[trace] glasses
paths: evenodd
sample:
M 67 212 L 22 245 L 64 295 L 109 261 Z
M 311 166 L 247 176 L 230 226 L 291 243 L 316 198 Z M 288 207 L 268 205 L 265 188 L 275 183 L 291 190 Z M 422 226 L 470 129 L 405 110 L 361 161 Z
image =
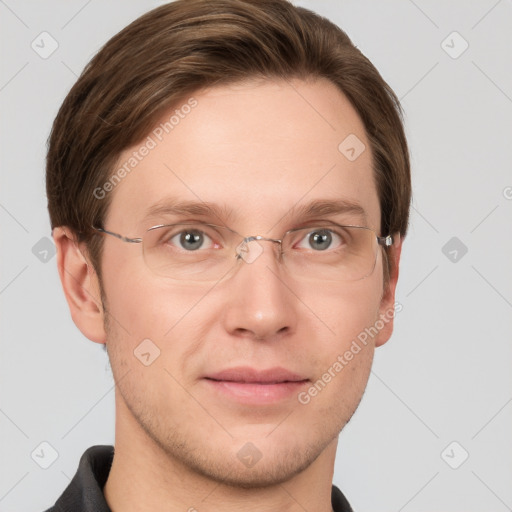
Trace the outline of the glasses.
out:
M 97 227 L 92 228 L 100 233 L 110 235 L 128 243 L 141 244 L 146 265 L 157 275 L 175 280 L 209 282 L 220 280 L 241 261 L 252 263 L 263 253 L 262 241 L 269 241 L 279 245 L 278 261 L 282 262 L 292 277 L 317 281 L 353 281 L 363 279 L 371 274 L 375 268 L 379 245 L 387 248 L 395 242 L 391 235 L 381 237 L 368 227 L 330 223 L 291 229 L 279 239 L 256 236 L 245 237 L 225 226 L 195 222 L 152 226 L 139 238 L 131 238 Z

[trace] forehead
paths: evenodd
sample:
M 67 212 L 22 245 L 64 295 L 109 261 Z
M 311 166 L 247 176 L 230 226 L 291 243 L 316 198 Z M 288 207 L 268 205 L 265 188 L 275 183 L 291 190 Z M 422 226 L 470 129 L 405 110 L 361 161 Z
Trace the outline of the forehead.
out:
M 372 155 L 362 122 L 347 98 L 329 81 L 321 79 L 314 82 L 261 80 L 215 87 L 198 91 L 166 113 L 144 140 L 121 154 L 116 167 L 128 170 L 112 192 L 113 196 L 105 224 L 111 228 L 133 233 L 154 221 L 164 220 L 172 205 L 194 202 L 214 207 L 211 215 L 221 214 L 234 227 L 241 229 L 259 229 L 264 232 L 279 223 L 290 228 L 295 221 L 294 216 L 303 214 L 314 201 L 334 201 L 352 206 L 353 215 L 359 209 L 361 223 L 377 228 L 380 223 L 380 214 L 372 167 Z M 199 207 L 195 213 L 199 216 L 208 211 Z M 129 169 L 128 161 L 135 165 Z

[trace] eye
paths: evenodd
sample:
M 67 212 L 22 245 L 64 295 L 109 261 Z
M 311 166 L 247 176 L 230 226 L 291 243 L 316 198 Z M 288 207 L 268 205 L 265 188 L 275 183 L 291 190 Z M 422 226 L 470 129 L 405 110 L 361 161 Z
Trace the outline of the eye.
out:
M 179 232 L 168 232 L 162 239 L 163 243 L 175 246 L 186 251 L 195 251 L 215 248 L 217 245 L 209 235 L 205 231 L 198 229 L 189 228 L 185 229 L 181 229 Z
M 323 251 L 329 249 L 338 249 L 344 242 L 343 238 L 337 233 L 330 229 L 324 228 L 318 228 L 313 230 L 307 230 L 298 246 L 299 248 L 308 249 L 312 249 L 316 251 Z

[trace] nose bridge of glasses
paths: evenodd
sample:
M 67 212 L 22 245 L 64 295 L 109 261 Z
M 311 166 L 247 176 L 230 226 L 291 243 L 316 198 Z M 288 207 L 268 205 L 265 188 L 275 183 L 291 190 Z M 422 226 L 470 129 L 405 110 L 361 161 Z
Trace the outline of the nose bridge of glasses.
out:
M 263 250 L 263 246 L 257 242 L 264 241 L 268 241 L 279 244 L 280 249 L 283 240 L 264 237 L 260 235 L 256 235 L 254 236 L 250 236 L 244 237 L 242 241 L 237 245 L 236 250 L 236 254 L 238 259 L 243 259 L 246 263 L 251 263 L 262 254 Z M 253 242 L 253 241 L 257 243 L 253 244 L 249 244 L 249 242 Z M 280 250 L 278 256 L 280 256 L 281 252 Z

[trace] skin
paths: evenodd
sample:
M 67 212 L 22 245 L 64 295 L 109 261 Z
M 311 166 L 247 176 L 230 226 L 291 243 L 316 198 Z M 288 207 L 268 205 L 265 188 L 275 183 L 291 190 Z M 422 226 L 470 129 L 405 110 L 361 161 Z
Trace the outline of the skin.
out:
M 300 404 L 296 395 L 265 406 L 246 406 L 215 393 L 202 377 L 207 373 L 241 365 L 262 369 L 279 365 L 316 382 L 366 327 L 393 308 L 401 244 L 392 247 L 396 263 L 387 288 L 383 289 L 383 262 L 380 248 L 374 273 L 359 281 L 320 284 L 292 278 L 278 262 L 270 242 L 260 242 L 265 251 L 252 263 L 242 263 L 231 276 L 214 286 L 169 282 L 152 273 L 144 263 L 141 246 L 105 236 L 102 262 L 105 305 L 101 303 L 97 276 L 87 260 L 85 247 L 78 248 L 66 226 L 54 230 L 61 279 L 75 325 L 93 342 L 106 343 L 116 385 L 116 446 L 114 460 L 104 492 L 112 511 L 237 511 L 331 511 L 331 488 L 338 435 L 357 408 L 366 386 L 375 348 L 389 340 L 393 326 L 392 320 L 307 404 Z M 226 224 L 240 233 L 278 238 L 301 221 L 288 213 L 293 206 L 317 199 L 346 199 L 360 204 L 366 212 L 364 224 L 379 231 L 380 208 L 372 171 L 372 157 L 363 124 L 346 97 L 324 78 L 314 81 L 252 81 L 195 92 L 198 104 L 116 188 L 104 227 L 130 237 L 141 236 L 148 227 L 168 218 L 141 221 L 147 208 L 169 196 L 228 205 L 234 212 Z M 160 357 L 145 367 L 132 353 L 146 337 L 160 347 Z M 337 150 L 339 143 L 354 133 L 367 148 L 353 163 Z M 249 441 L 261 452 L 261 459 L 251 468 L 242 464 L 236 454 Z M 361 218 L 343 214 L 332 221 L 362 224 Z M 119 155 L 123 163 L 140 144 Z

